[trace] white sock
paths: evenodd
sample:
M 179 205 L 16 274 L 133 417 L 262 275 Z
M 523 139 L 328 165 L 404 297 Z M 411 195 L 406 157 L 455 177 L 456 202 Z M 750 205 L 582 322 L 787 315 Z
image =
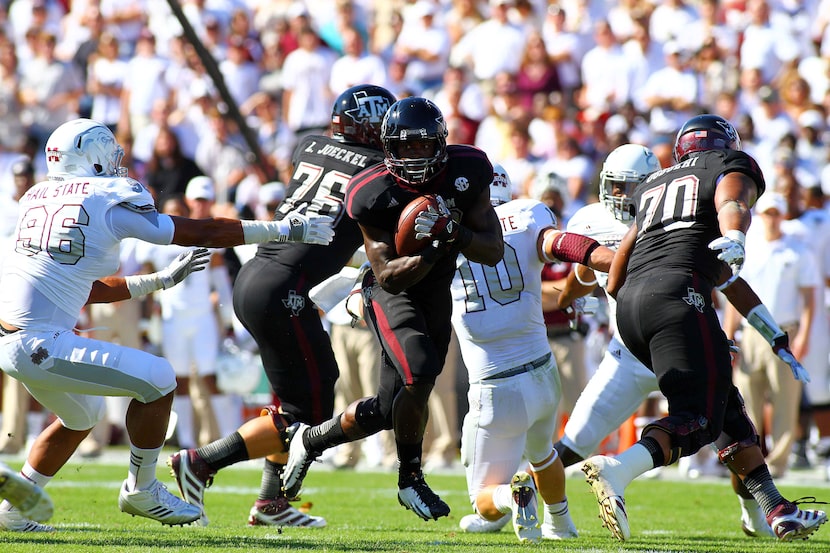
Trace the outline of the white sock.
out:
M 158 458 L 162 450 L 161 446 L 151 449 L 141 449 L 130 443 L 130 457 L 129 472 L 127 482 L 128 490 L 132 491 L 138 489 L 148 489 L 156 480 L 156 469 Z
M 502 513 L 509 513 L 512 509 L 512 491 L 510 485 L 503 484 L 496 487 L 493 491 L 492 497 L 493 503 L 497 510 Z
M 231 434 L 237 430 L 242 423 L 241 408 L 241 401 L 238 396 L 223 394 L 210 396 L 211 405 L 217 421 L 219 435 L 223 437 Z
M 53 478 L 53 476 L 47 476 L 36 471 L 27 461 L 20 472 L 26 478 L 34 483 L 39 487 L 44 488 Z
M 554 504 L 544 504 L 544 524 L 551 526 L 555 532 L 567 532 L 576 534 L 576 529 L 568 508 L 568 502 L 566 498 L 564 501 Z
M 192 448 L 196 447 L 196 441 L 194 433 L 193 414 L 192 400 L 189 395 L 174 395 L 172 408 L 176 413 L 178 418 L 176 426 L 176 434 L 178 439 L 178 443 L 181 448 Z
M 765 516 L 757 501 L 754 499 L 749 499 L 739 496 L 738 497 L 742 512 L 750 521 L 754 521 L 759 518 L 766 520 Z
M 620 462 L 620 466 L 614 469 L 615 476 L 621 480 L 620 483 L 626 486 L 637 477 L 654 468 L 654 462 L 650 453 L 646 447 L 639 443 L 636 443 L 625 451 L 615 457 Z

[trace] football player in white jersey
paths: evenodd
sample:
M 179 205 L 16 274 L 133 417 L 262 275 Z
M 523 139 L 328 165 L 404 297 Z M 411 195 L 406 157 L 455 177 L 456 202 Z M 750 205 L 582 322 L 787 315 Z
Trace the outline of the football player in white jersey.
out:
M 33 186 L 21 199 L 16 241 L 5 254 L 0 284 L 0 369 L 23 382 L 34 398 L 59 417 L 37 437 L 21 474 L 41 487 L 50 481 L 104 413 L 104 396 L 132 397 L 126 419 L 131 451 L 128 476 L 118 493 L 120 510 L 171 525 L 190 523 L 200 517 L 200 509 L 175 498 L 155 477 L 157 459 L 165 437 L 175 386 L 175 374 L 169 362 L 145 352 L 78 336 L 72 331 L 85 304 L 124 300 L 177 284 L 193 269 L 203 268 L 204 251 L 188 252 L 162 271 L 148 275 L 112 277 L 118 267 L 119 242 L 128 236 L 154 243 L 190 246 L 223 247 L 274 240 L 328 244 L 333 236 L 330 218 L 293 213 L 282 221 L 243 221 L 219 218 L 195 220 L 159 214 L 149 191 L 140 183 L 126 176 L 127 170 L 120 165 L 124 152 L 106 126 L 85 118 L 64 123 L 53 132 L 46 144 L 48 179 Z M 46 531 L 52 528 L 27 519 L 7 502 L 0 504 L 0 528 L 17 531 Z
M 512 517 L 515 532 L 520 541 L 575 538 L 578 534 L 568 510 L 563 466 L 551 444 L 557 423 L 557 408 L 561 392 L 558 370 L 548 343 L 541 302 L 541 274 L 544 264 L 558 260 L 575 261 L 575 256 L 557 245 L 562 241 L 585 239 L 557 229 L 555 216 L 545 204 L 533 199 L 511 199 L 510 181 L 503 168 L 495 164 L 490 196 L 502 225 L 505 246 L 503 259 L 494 268 L 472 262 L 459 254 L 456 275 L 452 285 L 453 307 L 452 323 L 458 337 L 470 384 L 468 395 L 470 409 L 464 420 L 462 432 L 462 460 L 466 468 L 468 492 L 476 513 L 462 518 L 459 525 L 467 532 L 498 531 Z M 537 517 L 537 490 L 545 505 L 542 520 Z M 523 458 L 530 462 L 530 473 L 518 470 Z
M 566 467 L 580 462 L 594 454 L 604 438 L 621 426 L 650 394 L 659 390 L 655 374 L 635 358 L 614 332 L 599 366 L 579 397 L 564 430 L 564 436 L 554 445 Z M 651 173 L 661 168 L 654 153 L 644 146 L 633 144 L 623 144 L 607 156 L 600 174 L 600 202 L 586 206 L 577 211 L 569 222 L 567 230 L 584 234 L 615 250 L 634 219 L 634 207 L 630 198 L 635 187 Z M 559 299 L 559 305 L 565 307 L 575 298 L 591 292 L 596 286 L 606 287 L 609 275 L 578 265 L 573 275 L 568 281 Z M 742 530 L 748 535 L 754 537 L 774 537 L 763 511 L 748 491 L 736 489 L 741 507 Z M 747 311 L 756 305 L 757 299 L 743 280 L 738 278 L 733 285 L 723 290 L 729 300 L 741 311 Z M 616 301 L 607 293 L 612 330 L 616 325 Z

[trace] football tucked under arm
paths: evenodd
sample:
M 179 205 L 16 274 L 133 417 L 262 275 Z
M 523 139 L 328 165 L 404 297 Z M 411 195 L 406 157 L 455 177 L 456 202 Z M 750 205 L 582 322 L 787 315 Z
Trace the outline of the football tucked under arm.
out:
M 435 196 L 430 195 L 416 197 L 404 208 L 399 217 L 394 235 L 395 247 L 399 256 L 407 256 L 417 254 L 432 244 L 433 238 L 428 234 L 419 238 L 419 233 L 416 229 L 418 216 L 423 212 L 428 211 L 430 207 L 437 212 L 439 208 L 439 204 Z

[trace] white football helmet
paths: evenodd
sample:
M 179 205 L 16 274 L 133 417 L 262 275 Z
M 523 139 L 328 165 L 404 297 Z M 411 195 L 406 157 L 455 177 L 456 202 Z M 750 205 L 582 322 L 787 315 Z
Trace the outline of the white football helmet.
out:
M 658 158 L 649 148 L 636 144 L 624 144 L 613 150 L 605 159 L 600 175 L 599 199 L 617 220 L 624 222 L 632 221 L 634 217 L 634 207 L 631 197 L 637 185 L 644 181 L 648 175 L 661 168 Z M 615 188 L 622 189 L 622 195 L 614 195 Z
M 60 178 L 65 176 L 90 177 L 102 176 L 123 177 L 127 176 L 127 168 L 119 166 L 124 156 L 124 150 L 117 142 L 112 132 L 104 125 L 93 120 L 80 118 L 62 124 L 53 132 L 47 141 L 45 151 L 49 178 Z
M 490 185 L 490 200 L 492 205 L 495 206 L 508 202 L 512 200 L 512 182 L 504 167 L 499 164 L 493 164 L 493 179 Z

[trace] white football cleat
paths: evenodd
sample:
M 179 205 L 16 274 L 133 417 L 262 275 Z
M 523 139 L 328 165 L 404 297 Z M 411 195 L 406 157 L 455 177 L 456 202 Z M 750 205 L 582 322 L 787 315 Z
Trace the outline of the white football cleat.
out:
M 19 510 L 14 509 L 7 511 L 0 511 L 0 530 L 16 532 L 51 532 L 56 531 L 54 527 L 36 522 L 24 517 Z
M 5 499 L 14 507 L 18 509 L 23 517 L 39 522 L 47 521 L 53 514 L 54 508 L 52 500 L 44 490 L 9 467 L 0 465 L 0 498 Z
M 615 459 L 602 455 L 591 457 L 583 463 L 582 470 L 586 476 L 586 482 L 590 485 L 599 505 L 599 516 L 604 525 L 617 540 L 624 541 L 630 538 L 630 530 L 623 493 L 625 487 L 616 483 L 613 477 L 613 469 L 620 463 Z
M 500 531 L 512 518 L 510 514 L 506 514 L 496 521 L 490 521 L 481 517 L 478 513 L 466 515 L 459 521 L 459 526 L 463 531 L 471 533 L 495 533 Z
M 304 423 L 295 423 L 286 430 L 288 442 L 288 458 L 282 473 L 283 485 L 283 490 L 287 498 L 292 499 L 299 497 L 304 479 L 311 464 L 321 454 L 307 450 L 303 442 L 303 437 L 310 427 Z
M 776 507 L 767 517 L 770 526 L 778 539 L 782 541 L 791 541 L 797 539 L 806 540 L 811 535 L 818 530 L 821 525 L 827 521 L 827 517 L 824 511 L 816 510 L 802 510 L 794 502 L 786 502 Z
M 161 482 L 156 480 L 148 490 L 140 490 L 128 491 L 126 479 L 122 485 L 119 495 L 118 504 L 121 511 L 134 516 L 139 516 L 155 520 L 166 525 L 183 525 L 191 523 L 199 519 L 202 515 L 201 509 L 195 505 L 191 505 L 171 494 Z
M 542 537 L 541 527 L 538 516 L 538 510 L 535 485 L 530 475 L 524 471 L 520 471 L 513 476 L 510 484 L 512 501 L 511 505 L 512 513 L 512 520 L 515 534 L 520 542 L 538 543 Z

